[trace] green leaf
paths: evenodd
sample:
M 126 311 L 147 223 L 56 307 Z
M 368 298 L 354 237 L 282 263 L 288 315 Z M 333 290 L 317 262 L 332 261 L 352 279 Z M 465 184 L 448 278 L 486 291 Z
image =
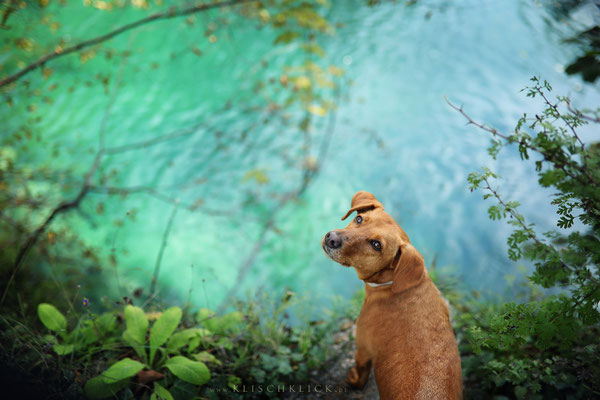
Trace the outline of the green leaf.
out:
M 168 341 L 167 346 L 167 350 L 170 352 L 176 351 L 187 344 L 191 338 L 201 334 L 204 330 L 197 328 L 193 328 L 191 329 L 187 329 L 173 334 Z
M 144 312 L 141 308 L 129 305 L 124 308 L 125 309 L 124 313 L 127 327 L 126 331 L 129 332 L 129 337 L 139 344 L 144 344 L 146 340 L 146 334 L 148 330 L 148 320 Z
M 244 314 L 238 311 L 233 312 L 225 315 L 221 317 L 217 317 L 211 310 L 205 309 L 200 309 L 197 315 L 197 321 L 205 326 L 209 330 L 214 333 L 223 333 L 227 331 L 231 330 L 237 326 L 244 318 Z
M 159 319 L 153 324 L 150 334 L 149 343 L 150 341 L 150 358 L 149 363 L 152 365 L 157 348 L 166 342 L 176 329 L 182 317 L 182 310 L 178 307 L 172 307 L 163 312 Z
M 222 363 L 213 355 L 205 351 L 199 353 L 194 355 L 194 358 L 198 361 L 206 363 L 213 363 L 217 365 L 221 365 Z
M 196 385 L 200 385 L 204 384 L 210 380 L 210 372 L 204 363 L 191 360 L 182 356 L 175 356 L 168 360 L 165 365 L 174 375 L 182 380 Z
M 174 399 L 170 392 L 165 388 L 156 382 L 154 382 L 154 391 L 153 395 L 157 395 L 155 397 L 156 399 L 167 400 L 174 400 Z
M 49 330 L 62 333 L 66 332 L 67 322 L 63 314 L 58 311 L 53 305 L 45 303 L 38 304 L 38 315 L 40 320 Z
M 235 390 L 236 387 L 242 384 L 242 382 L 241 378 L 233 375 L 229 375 L 227 381 L 228 387 L 232 389 L 233 390 Z
M 137 361 L 133 360 L 129 358 L 124 358 L 114 364 L 101 374 L 102 378 L 105 383 L 112 383 L 126 379 L 132 377 L 145 367 L 145 365 Z
M 123 332 L 122 336 L 123 340 L 133 348 L 136 352 L 136 353 L 141 359 L 146 360 L 147 357 L 145 351 L 144 347 L 139 344 L 138 343 L 134 338 L 129 330 L 127 330 Z
M 87 381 L 85 385 L 84 390 L 87 396 L 92 399 L 101 399 L 115 396 L 127 383 L 123 381 L 121 382 L 105 383 L 100 375 Z
M 72 353 L 74 349 L 74 345 L 72 344 L 56 344 L 53 346 L 53 350 L 60 356 L 66 355 Z

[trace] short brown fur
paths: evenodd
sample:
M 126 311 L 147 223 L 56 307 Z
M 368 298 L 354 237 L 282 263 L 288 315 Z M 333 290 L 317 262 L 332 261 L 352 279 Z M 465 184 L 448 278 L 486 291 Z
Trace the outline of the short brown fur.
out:
M 350 386 L 362 389 L 367 382 L 372 365 L 381 399 L 462 399 L 462 377 L 460 360 L 456 340 L 450 324 L 448 306 L 431 280 L 424 265 L 422 255 L 411 245 L 408 237 L 399 225 L 385 212 L 381 203 L 370 193 L 362 191 L 353 196 L 351 208 L 342 220 L 354 212 L 363 219 L 359 224 L 355 218 L 345 229 L 331 231 L 341 238 L 340 248 L 331 248 L 326 243 L 326 237 L 322 242 L 323 251 L 333 260 L 346 266 L 353 266 L 362 281 L 378 284 L 393 281 L 392 284 L 376 287 L 365 285 L 366 297 L 357 324 L 355 366 L 350 369 L 347 375 Z M 371 243 L 375 240 L 381 243 L 381 250 L 376 250 Z

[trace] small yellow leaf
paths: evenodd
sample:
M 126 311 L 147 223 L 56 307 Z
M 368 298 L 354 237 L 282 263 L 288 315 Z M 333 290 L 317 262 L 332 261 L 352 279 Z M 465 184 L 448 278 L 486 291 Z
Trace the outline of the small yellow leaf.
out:
M 243 180 L 244 182 L 248 181 L 253 180 L 260 184 L 265 184 L 269 182 L 269 179 L 264 172 L 259 169 L 255 169 L 248 171 L 244 176 Z
M 28 52 L 31 52 L 33 49 L 33 40 L 29 38 L 19 38 L 15 40 L 15 43 L 19 48 Z
M 318 55 L 318 56 L 323 57 L 325 56 L 325 52 L 318 44 L 314 43 L 306 43 L 308 44 L 303 44 L 302 47 L 306 52 Z
M 162 312 L 148 312 L 150 313 L 146 313 L 146 316 L 149 321 L 154 321 L 158 319 L 162 314 Z
M 44 67 L 42 70 L 42 74 L 44 79 L 46 79 L 50 77 L 52 75 L 53 71 L 51 68 Z
M 327 114 L 327 110 L 323 107 L 319 105 L 315 104 L 310 104 L 307 108 L 308 111 L 313 114 L 321 117 L 326 115 Z
M 345 70 L 336 66 L 332 65 L 330 66 L 329 67 L 329 71 L 332 75 L 339 76 L 343 76 L 345 72 Z
M 52 232 L 48 232 L 47 236 L 49 241 L 51 245 L 54 245 L 55 243 L 56 234 L 55 233 L 51 231 Z
M 302 76 L 295 78 L 295 83 L 294 88 L 297 89 L 307 89 L 311 87 L 311 82 L 309 78 L 305 76 Z
M 270 18 L 270 14 L 268 10 L 264 9 L 262 9 L 259 13 L 259 17 L 262 22 L 267 22 L 269 19 Z

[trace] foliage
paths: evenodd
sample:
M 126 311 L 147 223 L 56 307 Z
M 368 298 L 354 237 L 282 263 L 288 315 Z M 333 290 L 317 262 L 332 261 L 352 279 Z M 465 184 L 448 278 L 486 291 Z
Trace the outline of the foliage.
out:
M 570 75 L 580 74 L 583 79 L 588 82 L 595 82 L 600 75 L 600 26 L 595 25 L 584 31 L 580 32 L 574 37 L 568 40 L 569 42 L 578 44 L 583 50 L 583 54 L 579 56 L 566 67 L 565 72 Z
M 499 305 L 487 304 L 483 310 L 479 301 L 468 305 L 459 325 L 470 344 L 464 344 L 472 354 L 467 360 L 465 373 L 469 380 L 477 381 L 474 393 L 495 393 L 521 398 L 564 397 L 587 398 L 600 392 L 600 371 L 597 367 L 600 353 L 597 342 L 600 293 L 599 264 L 600 244 L 598 237 L 600 226 L 600 154 L 595 144 L 585 144 L 578 133 L 581 126 L 591 122 L 598 123 L 597 113 L 572 109 L 569 98 L 559 96 L 556 102 L 549 99 L 552 89 L 549 83 L 534 76 L 532 86 L 524 89 L 528 97 L 541 99 L 545 108 L 532 118 L 525 114 L 519 120 L 513 133 L 503 134 L 493 128 L 477 124 L 467 116 L 470 121 L 493 135 L 489 152 L 494 159 L 504 144 L 516 144 L 522 161 L 533 158 L 539 185 L 556 190 L 550 203 L 556 207 L 556 224 L 560 231 L 546 232 L 540 235 L 518 210 L 518 202 L 504 200 L 491 183 L 499 176 L 488 169 L 469 175 L 471 190 L 485 189 L 484 199 L 495 199 L 497 203 L 489 208 L 489 217 L 494 220 L 506 218 L 516 228 L 507 240 L 509 258 L 516 261 L 523 258 L 533 261 L 535 268 L 529 279 L 531 283 L 522 298 Z M 534 284 L 546 289 L 555 288 L 551 294 L 535 290 Z
M 220 316 L 208 309 L 200 309 L 194 314 L 185 314 L 177 307 L 149 312 L 131 304 L 97 315 L 89 310 L 89 300 L 84 299 L 82 311 L 73 310 L 67 317 L 50 304 L 43 303 L 38 306 L 39 321 L 50 334 L 16 332 L 29 348 L 52 349 L 45 362 L 58 360 L 60 375 L 77 376 L 71 395 L 77 398 L 83 390 L 88 398 L 127 398 L 131 396 L 156 399 L 185 398 L 201 395 L 210 398 L 241 398 L 242 394 L 236 394 L 242 384 L 278 384 L 307 381 L 309 372 L 324 368 L 333 357 L 333 334 L 338 331 L 341 323 L 357 316 L 360 298 L 334 311 L 328 311 L 326 320 L 291 323 L 292 313 L 298 313 L 300 302 L 294 293 L 288 291 L 281 299 L 275 299 L 265 295 L 252 300 L 238 303 L 238 310 Z M 267 393 L 245 393 L 244 398 L 255 396 L 260 397 Z M 1 343 L 11 340 L 4 336 Z

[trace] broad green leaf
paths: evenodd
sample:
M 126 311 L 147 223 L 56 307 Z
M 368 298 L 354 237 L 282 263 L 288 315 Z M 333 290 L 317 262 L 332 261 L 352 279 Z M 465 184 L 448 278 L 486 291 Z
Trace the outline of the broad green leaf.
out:
M 211 310 L 205 309 L 201 309 L 198 313 L 196 318 L 198 322 L 202 324 L 210 331 L 214 333 L 222 333 L 232 329 L 241 322 L 242 322 L 244 318 L 244 314 L 238 311 L 233 312 L 225 315 L 221 317 L 216 316 Z
M 116 316 L 112 313 L 106 312 L 101 315 L 96 319 L 95 324 L 98 330 L 100 335 L 104 335 L 108 332 L 112 331 L 117 327 L 117 323 Z
M 57 342 L 57 338 L 55 336 L 48 334 L 46 335 L 44 335 L 43 338 L 48 342 L 52 344 L 56 344 Z
M 60 356 L 66 355 L 72 353 L 74 349 L 74 345 L 72 344 L 55 344 L 53 347 L 54 351 Z
M 149 343 L 150 341 L 150 365 L 152 365 L 157 348 L 166 342 L 176 329 L 182 317 L 182 310 L 178 307 L 172 307 L 163 312 L 159 319 L 153 324 L 150 334 Z
M 133 376 L 145 367 L 145 365 L 137 361 L 133 360 L 129 358 L 124 358 L 114 364 L 101 374 L 102 378 L 105 383 L 111 383 L 129 378 Z
M 170 392 L 165 388 L 156 382 L 154 382 L 154 391 L 153 396 L 154 394 L 156 399 L 167 400 L 174 400 L 174 399 Z
M 146 339 L 146 334 L 148 330 L 148 320 L 145 313 L 141 308 L 129 305 L 124 308 L 125 309 L 124 313 L 126 322 L 127 330 L 129 332 L 129 336 L 139 344 L 144 344 Z
M 226 330 L 234 329 L 233 328 L 244 320 L 244 314 L 238 310 L 233 312 L 229 313 L 220 318 L 220 328 L 225 331 Z
M 206 308 L 201 308 L 196 315 L 196 321 L 201 324 L 206 324 L 207 321 L 216 316 L 216 313 L 211 310 Z
M 133 337 L 131 334 L 131 331 L 127 330 L 123 332 L 122 337 L 124 341 L 128 344 L 135 350 L 137 355 L 144 360 L 148 359 L 145 352 L 145 348 L 139 344 L 137 342 Z
M 86 396 L 92 399 L 101 399 L 111 397 L 113 397 L 126 385 L 125 381 L 109 383 L 104 382 L 101 376 L 97 376 L 87 381 L 85 385 L 84 389 Z
M 168 341 L 167 346 L 166 345 L 168 351 L 171 352 L 175 351 L 186 345 L 192 337 L 202 334 L 203 329 L 193 328 L 191 329 L 187 329 L 173 334 Z
M 200 345 L 201 341 L 201 338 L 197 336 L 190 338 L 187 351 L 190 353 L 197 349 Z
M 183 381 L 197 385 L 201 385 L 204 384 L 210 380 L 210 372 L 204 363 L 191 360 L 182 356 L 176 356 L 169 359 L 164 365 L 177 377 Z
M 217 365 L 221 365 L 222 363 L 213 355 L 205 351 L 199 353 L 194 355 L 194 358 L 198 361 L 206 363 L 213 363 Z
M 243 321 L 244 317 L 243 313 L 237 311 L 230 313 L 223 316 L 214 318 L 208 321 L 208 328 L 212 331 L 218 333 L 223 333 L 231 330 L 242 321 Z
M 240 385 L 243 383 L 242 382 L 241 378 L 234 375 L 229 375 L 227 381 L 228 387 L 232 389 L 233 390 L 235 390 L 235 387 Z
M 48 329 L 52 331 L 64 333 L 66 331 L 67 323 L 65 318 L 53 305 L 45 303 L 38 304 L 38 315 L 40 320 Z

